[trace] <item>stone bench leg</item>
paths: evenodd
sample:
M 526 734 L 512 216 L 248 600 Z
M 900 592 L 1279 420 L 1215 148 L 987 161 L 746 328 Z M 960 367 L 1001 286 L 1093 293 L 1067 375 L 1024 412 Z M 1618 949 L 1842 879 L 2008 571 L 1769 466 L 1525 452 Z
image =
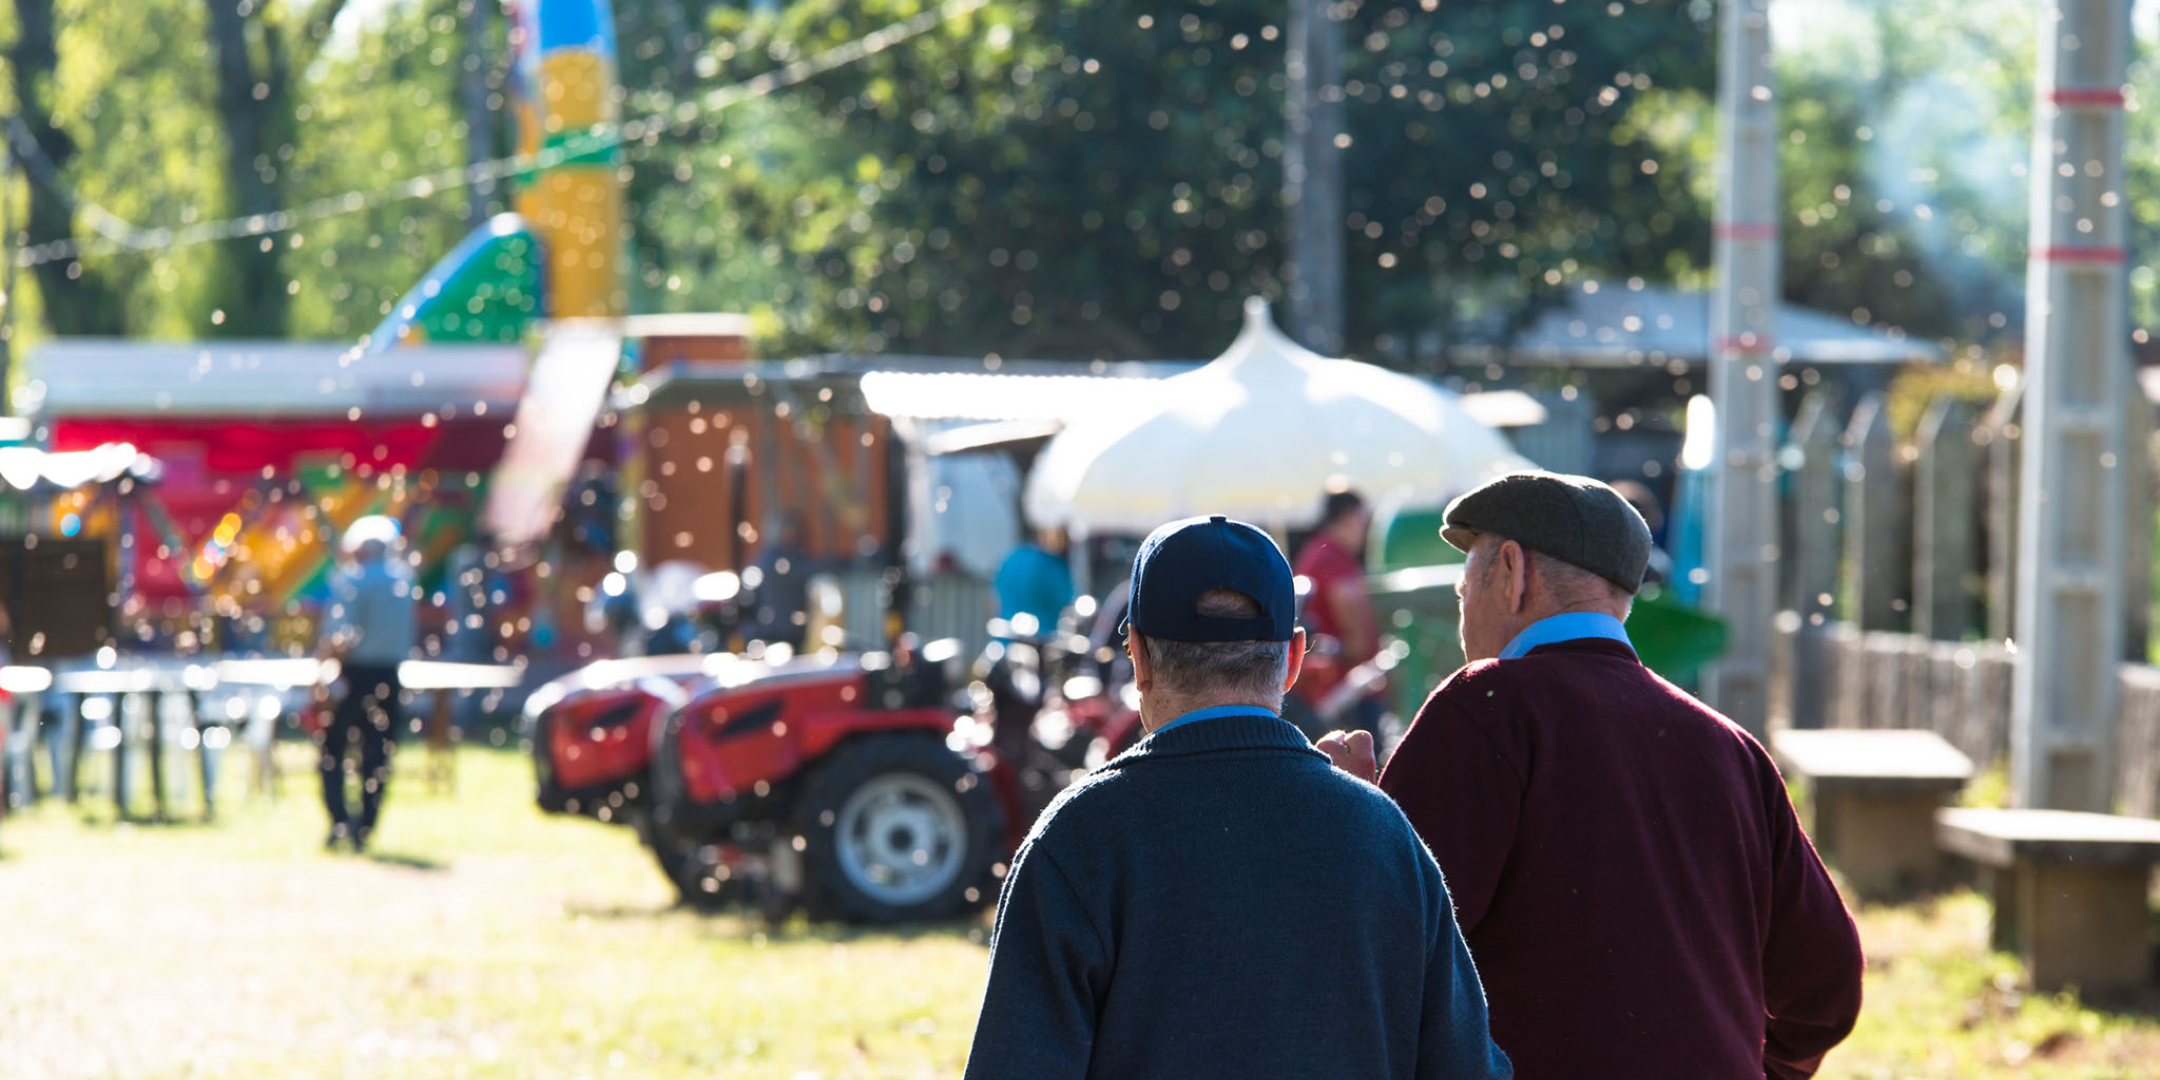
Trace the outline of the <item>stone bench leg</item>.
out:
M 1992 902 L 1989 945 L 1994 952 L 2022 953 L 2018 901 L 2018 874 L 2016 869 L 2005 867 L 1989 867 L 1985 872 Z
M 1998 892 L 1994 940 L 2000 945 L 2005 930 L 2011 930 L 2034 987 L 2051 991 L 2073 985 L 2089 992 L 2141 987 L 2149 982 L 2153 973 L 2152 925 L 2148 908 L 2149 867 L 2043 862 L 2019 864 L 2013 871 L 1995 874 Z
M 1843 790 L 1836 784 L 1816 785 L 1813 835 L 1825 858 L 1840 871 L 1856 892 L 1867 898 L 1896 897 L 1941 882 L 1945 860 L 1936 841 L 1934 816 L 1942 801 L 1935 793 L 1890 794 Z

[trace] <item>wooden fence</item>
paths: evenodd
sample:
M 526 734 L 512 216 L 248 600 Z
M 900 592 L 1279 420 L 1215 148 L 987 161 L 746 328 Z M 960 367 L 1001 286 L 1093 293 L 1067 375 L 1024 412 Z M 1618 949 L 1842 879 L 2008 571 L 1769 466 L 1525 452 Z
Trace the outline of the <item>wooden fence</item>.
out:
M 1797 415 L 1786 452 L 1784 602 L 1774 638 L 1772 725 L 1797 727 L 1922 728 L 1939 733 L 1985 767 L 2009 754 L 2017 545 L 2018 394 L 2014 389 L 1985 410 L 1948 398 L 1931 404 L 1910 439 L 1897 438 L 1885 398 L 1872 393 L 1842 417 L 1825 399 L 1810 396 Z M 2127 813 L 2160 818 L 2160 670 L 2145 664 L 2150 619 L 2154 521 L 2152 409 L 2140 393 L 2125 395 L 2134 444 L 2148 449 L 2130 460 L 2129 540 L 2123 576 L 2127 649 L 2118 673 L 2122 690 L 2114 769 L 2117 807 Z
M 1774 635 L 1773 684 L 1784 688 L 1784 716 L 1791 720 L 1790 695 L 1803 681 L 1795 653 L 1811 638 L 1820 644 L 1809 679 L 1823 689 L 1822 726 L 1837 728 L 1918 728 L 1937 732 L 1984 768 L 2009 754 L 2013 654 L 2002 643 L 1939 641 L 1904 633 L 1862 630 L 1837 622 L 1808 635 L 1789 612 Z M 2116 736 L 2115 789 L 2120 812 L 2160 818 L 2160 668 L 2126 662 L 2118 670 L 2122 693 Z

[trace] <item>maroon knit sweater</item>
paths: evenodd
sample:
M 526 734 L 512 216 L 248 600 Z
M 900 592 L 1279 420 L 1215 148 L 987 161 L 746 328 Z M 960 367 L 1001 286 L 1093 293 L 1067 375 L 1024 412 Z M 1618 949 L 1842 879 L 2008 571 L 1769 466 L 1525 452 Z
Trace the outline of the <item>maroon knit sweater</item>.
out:
M 1486 991 L 1494 1040 L 1513 1059 L 1519 1080 L 1576 1080 L 1581 1077 L 1710 1080 L 1806 1078 L 1851 1030 L 1860 1008 L 1863 961 L 1855 927 L 1793 811 L 1779 773 L 1761 746 L 1737 726 L 1645 668 L 1617 640 L 1583 639 L 1542 646 L 1517 659 L 1471 663 L 1434 691 L 1386 767 L 1380 781 L 1437 856 Z

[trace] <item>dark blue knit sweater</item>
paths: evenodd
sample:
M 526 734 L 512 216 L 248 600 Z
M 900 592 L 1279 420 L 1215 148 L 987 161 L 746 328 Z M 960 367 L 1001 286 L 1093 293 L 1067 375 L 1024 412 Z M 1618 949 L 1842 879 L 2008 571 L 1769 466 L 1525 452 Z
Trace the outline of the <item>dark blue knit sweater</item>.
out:
M 1504 1078 L 1512 1069 L 1488 1035 L 1486 1004 L 1437 865 L 1395 804 L 1375 788 L 1334 769 L 1291 724 L 1266 715 L 1201 719 L 1159 732 L 1071 788 L 1044 813 L 1014 860 L 1001 897 L 986 994 L 966 1073 L 968 1080 L 1104 1080 Z

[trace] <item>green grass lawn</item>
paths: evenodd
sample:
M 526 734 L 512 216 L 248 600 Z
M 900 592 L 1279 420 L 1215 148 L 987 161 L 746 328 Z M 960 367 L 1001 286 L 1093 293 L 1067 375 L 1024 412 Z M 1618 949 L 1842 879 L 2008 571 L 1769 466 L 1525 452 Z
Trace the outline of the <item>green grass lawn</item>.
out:
M 402 760 L 373 859 L 321 851 L 323 821 L 304 758 L 288 762 L 280 801 L 237 804 L 217 826 L 114 826 L 99 802 L 89 820 L 50 802 L 0 823 L 0 1077 L 249 1077 L 533 1077 L 923 1077 L 956 1075 L 964 1057 L 984 971 L 982 924 L 876 934 L 696 914 L 673 907 L 673 893 L 628 830 L 540 814 L 528 800 L 529 762 L 518 755 L 469 750 L 459 756 L 456 797 L 423 794 L 417 752 Z
M 539 814 L 527 800 L 528 762 L 515 754 L 466 749 L 459 757 L 455 796 L 424 793 L 418 751 L 404 758 L 373 859 L 325 853 L 306 758 L 289 758 L 280 800 L 248 799 L 236 791 L 244 758 L 229 767 L 227 809 L 217 825 L 113 825 L 101 799 L 76 810 L 50 802 L 0 822 L 0 1078 L 641 1078 L 955 1077 L 963 1061 L 984 971 L 984 922 L 903 932 L 860 932 L 677 910 L 670 890 L 628 831 Z M 1855 1078 L 2123 1078 L 2160 1076 L 2160 1026 L 2147 1013 L 2090 1011 L 2069 998 L 2018 993 L 2014 960 L 1984 951 L 1986 903 L 1969 893 L 1928 904 L 1864 909 L 1861 918 L 1872 961 L 1865 1019 L 1822 1075 Z

